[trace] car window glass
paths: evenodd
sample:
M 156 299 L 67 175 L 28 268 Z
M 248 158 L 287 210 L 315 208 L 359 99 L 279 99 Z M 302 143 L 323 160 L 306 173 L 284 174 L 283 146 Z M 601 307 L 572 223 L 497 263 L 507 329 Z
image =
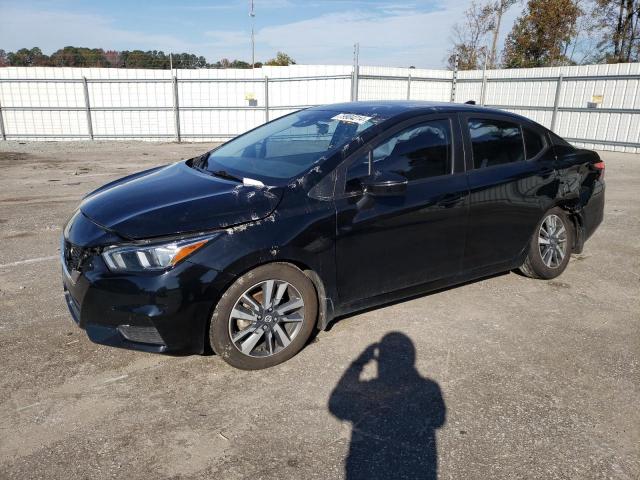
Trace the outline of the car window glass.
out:
M 213 173 L 221 171 L 241 178 L 246 177 L 260 180 L 264 183 L 292 178 L 322 159 L 327 157 L 353 140 L 356 136 L 385 119 L 384 115 L 369 116 L 331 110 L 322 110 L 310 109 L 296 112 L 263 125 L 228 142 L 211 152 L 202 167 Z
M 427 121 L 413 126 L 399 132 L 376 147 L 373 151 L 373 170 L 391 172 L 399 174 L 411 181 L 447 174 L 451 172 L 451 152 L 452 148 L 451 133 L 451 126 L 448 119 Z M 353 163 L 347 173 L 347 179 L 348 191 L 357 188 L 358 180 L 369 175 L 368 152 Z
M 310 153 L 319 153 L 328 150 L 336 128 L 337 122 L 331 122 L 299 127 L 295 125 L 275 133 L 264 140 L 264 153 L 265 158 L 283 157 L 288 155 L 292 155 Z
M 526 127 L 523 128 L 525 142 L 526 158 L 529 159 L 533 158 L 541 152 L 545 147 L 546 143 L 543 137 L 535 131 Z
M 472 145 L 474 164 L 474 168 L 479 169 L 504 164 L 516 162 L 524 160 L 524 148 L 520 126 L 515 123 L 500 120 L 488 119 L 469 119 L 468 123 Z

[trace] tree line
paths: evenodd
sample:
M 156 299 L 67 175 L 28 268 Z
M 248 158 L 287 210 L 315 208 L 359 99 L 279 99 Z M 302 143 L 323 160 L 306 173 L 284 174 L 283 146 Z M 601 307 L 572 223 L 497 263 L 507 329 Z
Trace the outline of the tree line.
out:
M 517 68 L 640 61 L 640 0 L 525 0 L 473 0 L 461 19 L 453 28 L 453 46 L 446 56 L 449 68 L 469 69 L 490 68 Z M 0 49 L 0 66 L 55 66 L 168 69 L 171 63 L 170 56 L 162 51 L 119 51 L 67 46 L 47 56 L 38 48 L 24 48 L 8 53 Z M 187 53 L 175 53 L 171 55 L 173 67 L 183 69 L 206 68 L 251 68 L 251 64 L 242 60 L 224 58 L 214 63 L 208 63 L 205 57 Z M 498 51 L 500 34 L 504 29 L 505 15 L 517 4 L 524 4 L 523 12 L 511 25 L 502 51 Z M 279 51 L 275 57 L 265 62 L 256 62 L 254 66 L 271 65 L 288 65 L 297 63 L 288 55 Z
M 481 69 L 486 64 L 488 68 L 520 68 L 605 63 L 640 62 L 640 0 L 528 0 L 521 15 L 515 20 L 508 34 L 502 51 L 498 52 L 498 40 L 505 14 L 516 4 L 518 0 L 473 0 L 464 17 L 453 29 L 454 45 L 447 57 L 448 68 L 454 68 L 457 59 L 459 69 Z
M 151 51 L 134 50 L 130 51 L 120 51 L 68 46 L 54 52 L 50 55 L 45 55 L 38 47 L 20 49 L 14 52 L 6 52 L 0 48 L 0 66 L 40 66 L 121 68 L 169 69 L 171 64 L 174 68 L 185 69 L 212 68 L 252 68 L 251 64 L 241 60 L 231 60 L 224 58 L 214 63 L 208 63 L 205 57 L 187 53 L 172 53 L 170 59 L 170 54 L 155 50 Z M 275 57 L 265 62 L 256 62 L 254 67 L 260 67 L 264 65 L 275 66 L 284 66 L 296 63 L 290 56 L 279 51 Z

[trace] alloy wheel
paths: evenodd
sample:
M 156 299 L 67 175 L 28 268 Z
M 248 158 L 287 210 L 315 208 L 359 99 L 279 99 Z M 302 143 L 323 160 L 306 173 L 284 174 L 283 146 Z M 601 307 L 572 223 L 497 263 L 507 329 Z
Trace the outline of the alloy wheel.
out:
M 540 227 L 538 239 L 539 250 L 543 263 L 550 268 L 557 268 L 562 264 L 567 253 L 567 232 L 563 222 L 559 216 L 552 214 L 545 218 Z
M 235 303 L 229 317 L 229 334 L 233 344 L 241 353 L 253 357 L 266 357 L 274 355 L 287 348 L 300 331 L 304 320 L 304 302 L 300 293 L 294 286 L 284 280 L 270 279 L 256 284 L 245 291 Z

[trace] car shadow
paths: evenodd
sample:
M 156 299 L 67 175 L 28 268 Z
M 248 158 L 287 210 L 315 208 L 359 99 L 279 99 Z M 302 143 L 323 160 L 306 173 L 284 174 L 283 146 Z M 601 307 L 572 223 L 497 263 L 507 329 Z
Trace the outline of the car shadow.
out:
M 379 343 L 371 344 L 351 363 L 334 389 L 328 403 L 328 411 L 341 420 L 350 422 L 352 430 L 348 456 L 345 462 L 346 480 L 365 479 L 371 480 L 392 478 L 429 480 L 438 478 L 438 456 L 435 431 L 445 423 L 446 410 L 440 387 L 435 381 L 421 376 L 415 368 L 415 347 L 409 337 L 399 332 L 392 332 L 384 336 Z M 372 362 L 377 368 L 377 375 L 370 379 L 362 379 L 363 373 Z

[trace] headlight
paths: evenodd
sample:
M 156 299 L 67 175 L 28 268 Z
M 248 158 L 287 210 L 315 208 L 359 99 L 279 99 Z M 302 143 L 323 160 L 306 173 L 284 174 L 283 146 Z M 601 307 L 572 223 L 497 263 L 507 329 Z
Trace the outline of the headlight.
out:
M 218 235 L 211 235 L 206 237 L 200 237 L 157 244 L 120 246 L 108 247 L 103 251 L 102 256 L 111 271 L 157 271 L 172 267 L 202 247 Z

